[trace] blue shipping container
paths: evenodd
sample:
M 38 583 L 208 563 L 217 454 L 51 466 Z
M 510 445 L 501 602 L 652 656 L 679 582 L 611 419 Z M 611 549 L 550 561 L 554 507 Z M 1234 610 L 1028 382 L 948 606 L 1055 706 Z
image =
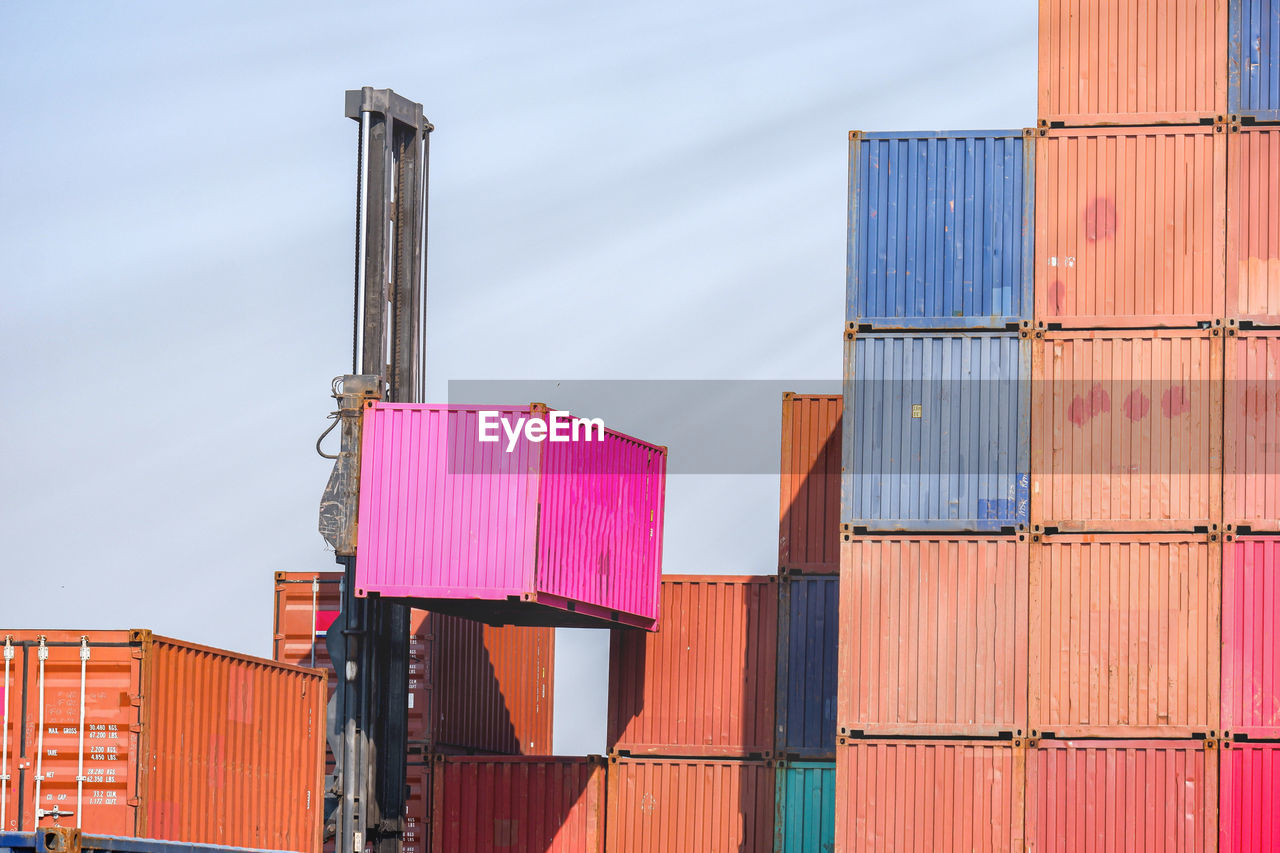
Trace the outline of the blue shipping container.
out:
M 775 827 L 775 853 L 832 853 L 835 849 L 835 762 L 798 763 L 780 762 L 777 771 Z
M 838 608 L 838 576 L 795 576 L 783 581 L 779 591 L 779 636 L 776 721 L 776 750 L 787 757 L 834 758 L 836 735 Z
M 266 851 L 251 851 L 250 849 L 208 844 L 164 841 L 126 837 L 84 835 L 77 829 L 66 827 L 45 827 L 34 833 L 0 832 L 0 853 L 266 853 Z
M 1030 349 L 1028 332 L 945 334 L 846 334 L 845 353 L 841 520 L 856 532 L 1007 532 L 1025 526 L 1028 517 Z
M 1230 113 L 1260 121 L 1280 121 L 1280 0 L 1230 0 L 1229 90 L 1228 107 Z
M 851 132 L 846 318 L 852 329 L 1017 329 L 1031 320 L 1032 304 L 1034 218 L 1034 134 L 1020 130 L 999 131 L 892 133 Z

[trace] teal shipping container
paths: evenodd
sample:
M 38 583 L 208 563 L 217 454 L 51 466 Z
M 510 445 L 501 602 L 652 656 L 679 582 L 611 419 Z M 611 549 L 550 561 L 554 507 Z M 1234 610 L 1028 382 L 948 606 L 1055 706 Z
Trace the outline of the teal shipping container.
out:
M 835 762 L 779 762 L 777 769 L 775 829 L 775 853 L 832 853 L 835 849 Z

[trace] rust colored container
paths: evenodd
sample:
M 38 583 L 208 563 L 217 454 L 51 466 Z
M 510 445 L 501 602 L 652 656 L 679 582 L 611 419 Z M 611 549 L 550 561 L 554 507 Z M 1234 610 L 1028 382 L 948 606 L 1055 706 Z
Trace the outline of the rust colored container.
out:
M 1053 130 L 1039 130 L 1036 179 L 1035 319 L 1037 328 L 1172 327 L 1221 322 L 1224 313 L 1225 275 L 1226 125 L 1203 127 Z
M 436 853 L 506 851 L 521 853 L 601 853 L 604 849 L 606 768 L 599 756 L 573 758 L 545 757 L 435 757 L 432 832 L 432 850 Z
M 656 633 L 614 630 L 611 642 L 608 724 L 608 742 L 611 753 L 678 756 L 767 757 L 773 751 L 776 672 L 778 585 L 776 576 L 665 576 L 661 585 L 662 628 Z
M 1221 550 L 1215 534 L 1196 537 L 1141 535 L 1053 535 L 1031 545 L 1030 693 L 1029 720 L 1032 736 L 1087 737 L 1216 737 L 1219 717 Z
M 436 751 L 474 751 L 513 754 L 550 753 L 553 721 L 554 628 L 494 627 L 450 616 L 413 610 L 410 641 L 409 743 L 425 745 Z M 324 642 L 327 629 L 339 613 L 341 572 L 276 573 L 275 581 L 274 655 L 278 661 L 308 665 L 312 659 L 329 674 L 329 688 L 332 693 L 335 677 Z
M 1221 726 L 1225 736 L 1245 735 L 1252 739 L 1280 739 L 1280 645 L 1277 641 L 1277 619 L 1280 615 L 1280 537 L 1229 537 L 1223 549 L 1222 680 Z
M 972 853 L 1022 853 L 1023 843 L 1024 760 L 1027 751 L 1021 740 L 1007 742 L 903 740 L 842 740 L 836 751 L 836 850 L 842 853 Z
M 1220 850 L 1224 853 L 1251 853 L 1280 850 L 1280 817 L 1275 804 L 1280 803 L 1280 743 L 1231 743 L 1222 743 L 1220 786 Z
M 1163 853 L 1211 853 L 1217 849 L 1218 752 L 1214 741 L 1045 741 L 1028 751 L 1026 811 L 1027 850 L 1036 853 L 1159 851 Z
M 1280 332 L 1240 331 L 1228 328 L 1226 341 L 1224 407 L 1224 520 L 1233 529 L 1274 532 L 1280 530 Z
M 0 631 L 7 652 L 2 696 L 7 719 L 0 751 L 7 780 L 0 789 L 4 830 L 31 832 L 49 826 L 79 827 L 86 833 L 313 853 L 321 847 L 325 714 L 324 676 L 318 672 L 156 636 L 147 631 Z
M 1228 70 L 1228 0 L 1129 0 L 1098 3 L 1087 0 L 1039 0 L 1039 115 L 1042 124 L 1092 125 L 1107 124 L 1189 124 L 1223 118 L 1227 108 Z
M 838 719 L 840 735 L 1024 736 L 1027 717 L 1028 552 L 1025 534 L 1005 537 L 857 537 L 844 544 L 841 580 Z
M 1133 531 L 1218 530 L 1222 512 L 1222 374 L 1223 342 L 1220 329 L 1184 330 L 1037 332 L 1033 348 L 1031 517 L 1034 530 Z
M 409 763 L 406 767 L 406 779 L 408 790 L 406 801 L 405 832 L 402 847 L 402 853 L 428 853 L 431 844 L 430 821 L 432 786 L 432 767 L 429 762 Z M 334 849 L 331 841 L 326 846 L 326 850 Z
M 839 518 L 842 416 L 843 398 L 839 395 L 804 395 L 787 392 L 782 399 L 780 524 L 779 541 L 779 568 L 782 575 L 790 572 L 835 574 L 839 569 Z
M 1228 140 L 1226 315 L 1230 324 L 1280 325 L 1280 127 L 1232 127 Z
M 773 761 L 611 757 L 608 771 L 607 850 L 613 853 L 766 853 L 774 849 L 775 769 Z

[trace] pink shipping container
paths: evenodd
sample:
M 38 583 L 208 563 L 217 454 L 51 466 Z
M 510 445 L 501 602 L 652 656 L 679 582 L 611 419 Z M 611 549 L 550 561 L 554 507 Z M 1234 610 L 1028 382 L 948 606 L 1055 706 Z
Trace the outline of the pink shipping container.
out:
M 1218 330 L 1081 331 L 1036 332 L 1032 352 L 1032 437 L 1031 518 L 1034 530 L 1131 531 L 1219 530 L 1222 513 L 1222 333 Z
M 1085 0 L 1039 0 L 1039 114 L 1042 124 L 1065 123 L 1069 125 L 1187 123 L 1223 118 L 1227 107 L 1228 0 L 1131 0 L 1104 2 Z
M 515 853 L 601 853 L 604 849 L 606 767 L 599 756 L 572 758 L 546 757 L 465 757 L 437 756 L 434 763 L 432 850 L 436 853 L 508 851 Z
M 1226 137 L 1224 124 L 1206 127 L 1040 130 L 1036 148 L 1035 320 L 1038 328 L 1163 327 L 1222 324 L 1225 294 Z
M 1128 853 L 1132 851 L 1159 851 L 1163 853 L 1213 853 L 1217 848 L 1218 752 L 1214 741 L 1045 741 L 1028 751 L 1027 766 L 1026 828 L 1027 850 L 1036 853 Z
M 1271 326 L 1280 325 L 1280 128 L 1263 126 L 1243 128 L 1234 125 L 1228 137 L 1228 155 L 1226 312 L 1229 324 L 1252 323 Z
M 612 632 L 607 736 L 610 752 L 675 756 L 768 757 L 774 747 L 778 585 L 776 576 L 707 576 L 666 576 L 662 582 L 663 630 L 651 634 L 629 631 Z
M 841 395 L 804 395 L 787 392 L 782 399 L 779 559 L 779 573 L 833 574 L 839 571 L 841 438 L 843 399 Z
M 1224 519 L 1229 529 L 1280 532 L 1280 333 L 1227 329 L 1224 404 Z
M 623 625 L 657 629 L 667 449 L 559 415 L 540 404 L 501 407 L 370 403 L 364 414 L 357 548 L 357 594 L 412 599 L 426 608 L 496 623 L 588 627 Z M 521 437 L 509 446 L 505 432 L 527 421 L 523 436 L 549 436 L 549 440 Z
M 645 759 L 612 757 L 609 761 L 607 792 L 607 850 L 611 853 L 768 853 L 774 849 L 775 762 L 759 760 L 713 760 L 662 758 Z
M 840 740 L 836 764 L 836 852 L 841 853 L 1019 853 L 1023 852 L 1024 763 L 1027 750 L 1021 741 Z
M 1220 853 L 1254 853 L 1280 850 L 1280 766 L 1280 743 L 1224 743 L 1221 755 Z
M 1031 546 L 1030 694 L 1029 722 L 1032 736 L 1085 737 L 1215 737 L 1218 731 L 1220 646 L 1221 550 L 1215 534 L 1190 537 L 1149 535 L 1062 535 L 1046 537 Z
M 1225 736 L 1244 735 L 1253 738 L 1280 738 L 1280 632 L 1280 537 L 1229 537 L 1223 549 L 1222 685 L 1221 725 Z
M 843 544 L 840 614 L 838 723 L 840 735 L 1024 736 L 1027 716 L 1028 547 L 1025 534 L 1003 537 L 914 536 L 857 537 Z

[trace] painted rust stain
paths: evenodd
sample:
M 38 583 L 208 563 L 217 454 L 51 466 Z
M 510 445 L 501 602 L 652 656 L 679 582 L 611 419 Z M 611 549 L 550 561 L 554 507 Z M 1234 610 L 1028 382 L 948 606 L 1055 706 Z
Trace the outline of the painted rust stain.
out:
M 1116 211 L 1114 203 L 1110 198 L 1101 197 L 1092 199 L 1088 204 L 1085 211 L 1085 227 L 1087 239 L 1092 242 L 1113 237 L 1116 231 Z

